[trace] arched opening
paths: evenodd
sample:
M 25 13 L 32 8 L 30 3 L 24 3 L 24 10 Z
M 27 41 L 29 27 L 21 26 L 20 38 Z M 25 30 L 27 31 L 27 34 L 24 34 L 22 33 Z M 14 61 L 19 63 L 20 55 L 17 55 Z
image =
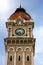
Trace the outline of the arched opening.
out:
M 27 61 L 29 61 L 29 56 L 27 56 Z
M 10 56 L 10 61 L 12 61 L 12 56 Z
M 20 55 L 18 58 L 19 62 L 21 59 Z

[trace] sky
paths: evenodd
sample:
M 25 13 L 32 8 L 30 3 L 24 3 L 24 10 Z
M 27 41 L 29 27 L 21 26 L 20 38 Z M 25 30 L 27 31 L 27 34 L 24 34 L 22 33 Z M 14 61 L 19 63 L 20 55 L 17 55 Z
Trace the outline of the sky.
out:
M 21 6 L 25 9 L 28 14 L 30 14 L 33 19 L 34 23 L 34 28 L 33 32 L 35 39 L 36 37 L 35 48 L 35 52 L 34 61 L 34 65 L 43 65 L 43 0 L 0 0 L 0 65 L 5 65 L 5 49 L 4 42 L 4 38 L 7 37 L 7 33 L 6 24 L 5 24 L 7 20 L 10 16 L 11 14 L 15 12 L 15 11 L 20 5 L 21 3 Z

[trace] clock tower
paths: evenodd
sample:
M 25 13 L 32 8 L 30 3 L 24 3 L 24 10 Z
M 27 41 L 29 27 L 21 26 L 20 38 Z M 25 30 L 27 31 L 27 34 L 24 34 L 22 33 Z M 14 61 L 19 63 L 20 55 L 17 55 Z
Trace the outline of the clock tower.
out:
M 6 61 L 5 59 L 6 64 L 4 65 L 34 65 L 34 58 L 35 44 L 35 39 L 33 35 L 33 31 L 34 25 L 33 19 L 31 17 L 25 10 L 26 9 L 19 7 L 21 8 L 17 8 L 15 12 L 10 16 L 6 23 L 6 27 L 8 32 L 8 36 L 4 39 L 5 48 L 6 52 Z

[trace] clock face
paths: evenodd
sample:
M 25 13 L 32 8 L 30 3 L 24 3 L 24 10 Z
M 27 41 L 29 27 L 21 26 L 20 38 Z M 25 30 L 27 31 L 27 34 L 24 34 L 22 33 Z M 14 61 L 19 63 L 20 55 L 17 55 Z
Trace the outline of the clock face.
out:
M 20 36 L 24 34 L 25 32 L 26 31 L 22 28 L 17 28 L 15 31 L 16 34 Z

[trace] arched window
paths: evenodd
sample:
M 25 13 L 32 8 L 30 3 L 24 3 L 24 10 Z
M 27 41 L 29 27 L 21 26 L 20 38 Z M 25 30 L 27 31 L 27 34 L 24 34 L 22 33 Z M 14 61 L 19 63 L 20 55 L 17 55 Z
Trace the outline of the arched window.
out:
M 12 56 L 10 56 L 10 61 L 12 61 Z
M 27 56 L 27 61 L 29 61 L 29 56 Z
M 29 28 L 29 35 L 31 38 L 31 28 Z
M 18 58 L 19 62 L 21 59 L 20 55 Z

